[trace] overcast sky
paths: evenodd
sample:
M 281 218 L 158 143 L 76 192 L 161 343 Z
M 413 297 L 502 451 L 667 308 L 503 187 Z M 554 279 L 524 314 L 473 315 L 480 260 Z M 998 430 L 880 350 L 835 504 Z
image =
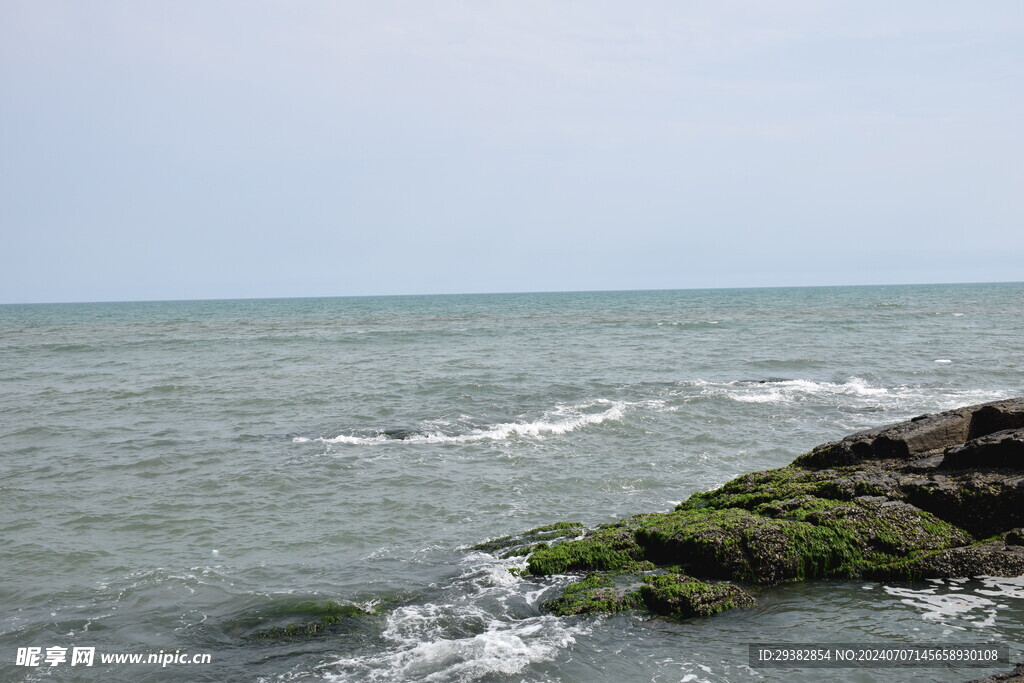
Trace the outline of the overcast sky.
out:
M 156 1 L 0 0 L 0 302 L 172 299 L 570 290 L 1006 281 L 1024 281 L 1024 1 L 975 2 L 826 0 L 614 2 Z

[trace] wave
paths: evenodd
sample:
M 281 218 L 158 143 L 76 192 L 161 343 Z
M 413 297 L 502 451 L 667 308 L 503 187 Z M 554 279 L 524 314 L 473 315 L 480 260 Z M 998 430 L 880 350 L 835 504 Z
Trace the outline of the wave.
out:
M 965 405 L 1007 398 L 1013 393 L 1001 390 L 967 389 L 921 385 L 879 385 L 857 375 L 842 381 L 822 381 L 807 379 L 771 378 L 724 381 L 689 380 L 651 385 L 639 384 L 626 387 L 630 400 L 599 399 L 583 403 L 557 406 L 537 418 L 477 426 L 465 415 L 458 421 L 426 420 L 408 427 L 354 429 L 337 435 L 316 437 L 294 436 L 291 441 L 297 444 L 314 443 L 368 446 L 392 444 L 455 444 L 488 441 L 505 441 L 521 438 L 541 440 L 608 422 L 641 419 L 646 415 L 677 412 L 693 401 L 724 399 L 745 404 L 804 404 L 810 407 L 830 408 L 842 412 L 888 411 L 920 413 L 950 409 Z
M 840 395 L 860 397 L 883 396 L 890 392 L 887 388 L 872 386 L 865 378 L 853 377 L 846 382 L 836 383 L 800 379 L 790 380 L 768 380 L 752 382 L 737 382 L 729 383 L 733 388 L 722 391 L 735 401 L 757 403 L 791 402 L 804 398 L 825 395 Z
M 621 419 L 625 414 L 626 402 L 599 399 L 588 403 L 557 407 L 536 420 L 501 423 L 479 428 L 472 428 L 460 433 L 456 430 L 447 431 L 433 427 L 379 429 L 363 434 L 356 432 L 329 437 L 295 437 L 291 440 L 295 443 L 318 442 L 332 444 L 371 445 L 399 441 L 405 443 L 463 443 L 489 440 L 498 441 L 507 440 L 515 437 L 542 438 L 548 436 L 565 434 L 588 426 Z
M 707 320 L 703 321 L 661 321 L 657 322 L 657 326 L 669 326 L 685 328 L 702 328 L 717 325 L 721 322 L 717 320 Z
M 725 382 L 711 382 L 700 380 L 688 383 L 688 391 L 698 390 L 700 396 L 725 398 L 742 403 L 766 403 L 837 402 L 841 405 L 864 408 L 874 406 L 886 409 L 943 410 L 969 404 L 1002 399 L 1012 395 L 1009 391 L 907 385 L 881 386 L 860 377 L 854 376 L 845 381 L 832 382 L 803 379 L 772 378 L 763 380 L 740 380 Z

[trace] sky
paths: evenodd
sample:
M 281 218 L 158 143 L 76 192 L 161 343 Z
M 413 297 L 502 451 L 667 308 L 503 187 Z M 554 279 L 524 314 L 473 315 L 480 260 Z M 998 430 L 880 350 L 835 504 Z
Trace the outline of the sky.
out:
M 1007 281 L 1024 281 L 1024 2 L 927 0 L 619 1 L 435 1 L 0 0 L 0 303 Z

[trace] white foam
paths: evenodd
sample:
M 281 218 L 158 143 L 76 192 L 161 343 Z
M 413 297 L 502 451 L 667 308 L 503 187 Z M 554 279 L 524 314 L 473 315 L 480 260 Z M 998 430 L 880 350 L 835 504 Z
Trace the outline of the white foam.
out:
M 717 325 L 721 321 L 715 320 L 707 320 L 703 321 L 669 321 L 671 322 L 659 321 L 656 326 L 661 326 L 668 325 L 673 326 L 696 327 L 700 327 L 706 325 Z
M 736 401 L 748 403 L 766 403 L 787 402 L 793 399 L 780 391 L 776 390 L 772 390 L 766 393 L 732 394 L 729 397 Z
M 490 674 L 515 674 L 521 672 L 533 663 L 553 659 L 561 649 L 576 641 L 566 628 L 558 627 L 546 637 L 537 637 L 548 621 L 542 618 L 509 624 L 495 621 L 489 624 L 485 632 L 470 637 L 458 638 L 440 638 L 416 643 L 413 647 L 384 656 L 381 663 L 386 665 L 384 671 L 370 672 L 370 677 L 394 680 L 475 680 Z M 344 676 L 338 678 L 328 675 L 326 680 L 350 680 Z
M 979 590 L 975 593 L 965 592 L 961 583 L 954 580 L 947 580 L 946 584 L 953 591 L 947 592 L 938 590 L 944 587 L 940 579 L 937 586 L 923 589 L 883 586 L 886 593 L 892 596 L 901 598 L 900 602 L 920 610 L 922 618 L 957 628 L 973 627 L 977 628 L 988 627 L 995 623 L 998 610 L 1005 607 L 982 595 L 992 595 L 994 591 L 1001 597 L 1015 597 L 1011 585 L 1010 590 L 999 590 L 1005 588 L 993 582 L 988 584 L 989 590 Z
M 385 433 L 368 436 L 348 435 L 344 434 L 329 438 L 323 437 L 312 439 L 304 437 L 293 437 L 293 443 L 307 443 L 312 441 L 331 444 L 370 445 L 385 443 L 431 443 L 463 443 L 490 440 L 505 440 L 515 437 L 542 438 L 549 436 L 565 434 L 587 426 L 600 424 L 607 421 L 620 419 L 625 415 L 626 403 L 600 399 L 588 403 L 569 406 L 560 406 L 546 413 L 536 421 L 500 423 L 486 428 L 472 429 L 464 433 L 454 434 L 439 430 L 425 430 L 402 439 L 389 438 Z M 603 410 L 592 410 L 601 406 L 608 406 Z
M 705 383 L 704 394 L 723 395 L 736 401 L 750 403 L 784 403 L 802 400 L 812 397 L 827 395 L 836 395 L 860 397 L 875 397 L 887 395 L 890 390 L 883 387 L 872 386 L 867 380 L 859 377 L 852 377 L 846 382 L 839 383 L 827 382 L 820 382 L 802 379 L 770 381 L 761 383 L 741 382 L 731 382 L 720 384 Z
M 843 409 L 863 409 L 891 411 L 894 422 L 918 414 L 952 409 L 960 406 L 1008 398 L 1013 394 L 1007 390 L 965 389 L 946 387 L 903 385 L 882 386 L 860 377 L 854 376 L 845 381 L 830 382 L 805 379 L 785 379 L 762 381 L 744 381 L 712 382 L 701 380 L 681 382 L 670 393 L 676 401 L 681 398 L 691 398 L 696 394 L 701 397 L 720 397 L 741 403 L 754 404 L 797 404 L 801 403 L 834 405 Z M 848 425 L 849 431 L 866 427 L 867 424 Z
M 1024 576 L 1014 577 L 991 577 L 985 576 L 980 578 L 985 588 L 975 591 L 979 594 L 994 597 L 1006 597 L 1016 599 L 1024 600 Z
M 323 679 L 332 681 L 365 680 L 416 680 L 431 681 L 476 680 L 496 675 L 514 675 L 539 662 L 551 660 L 591 628 L 585 623 L 574 623 L 549 615 L 523 617 L 509 604 L 522 600 L 523 588 L 529 585 L 507 571 L 511 567 L 524 568 L 525 558 L 498 559 L 483 553 L 473 553 L 464 560 L 471 568 L 453 582 L 450 601 L 400 606 L 390 613 L 381 636 L 386 644 L 382 651 L 355 657 L 345 657 L 320 667 Z
M 293 438 L 293 443 L 306 443 L 310 442 L 331 443 L 336 443 L 360 445 L 393 441 L 383 434 L 367 437 L 340 435 L 330 438 L 322 438 L 324 437 L 315 438 L 297 437 Z

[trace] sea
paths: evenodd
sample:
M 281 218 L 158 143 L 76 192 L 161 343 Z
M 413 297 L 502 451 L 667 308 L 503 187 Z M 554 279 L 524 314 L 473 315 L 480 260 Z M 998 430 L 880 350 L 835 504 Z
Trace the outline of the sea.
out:
M 659 511 L 747 472 L 783 466 L 812 447 L 855 431 L 959 406 L 1024 395 L 1024 283 L 549 293 L 17 305 L 0 305 L 0 679 L 14 681 L 807 681 L 965 681 L 1012 666 L 832 669 L 751 667 L 750 643 L 1006 644 L 1012 661 L 1024 660 L 1024 578 L 981 578 L 902 583 L 819 581 L 758 590 L 756 607 L 677 621 L 641 613 L 557 618 L 542 608 L 572 577 L 522 577 L 525 561 L 475 549 L 482 541 L 564 520 L 594 526 L 637 513 Z M 323 614 L 339 615 L 315 632 L 284 636 L 283 629 L 316 623 Z

